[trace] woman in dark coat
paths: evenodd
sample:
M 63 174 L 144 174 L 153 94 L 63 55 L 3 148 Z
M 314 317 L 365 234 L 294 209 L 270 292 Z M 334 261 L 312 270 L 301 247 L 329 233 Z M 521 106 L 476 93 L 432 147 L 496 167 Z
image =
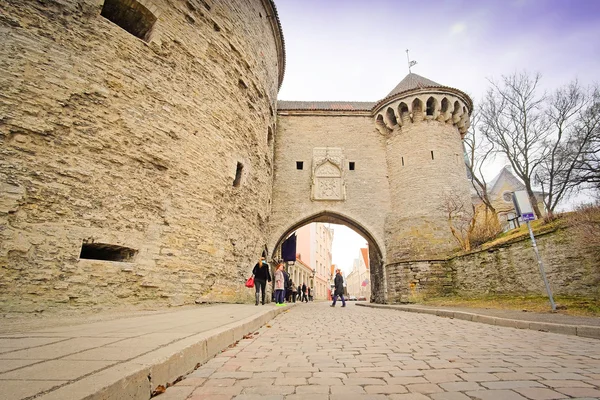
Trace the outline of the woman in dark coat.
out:
M 342 307 L 346 306 L 344 297 L 344 293 L 343 278 L 341 274 L 341 270 L 337 268 L 336 273 L 336 275 L 334 279 L 334 284 L 335 290 L 333 296 L 333 302 L 331 306 L 331 307 L 335 307 L 337 296 L 341 296 L 340 297 L 342 301 Z
M 265 305 L 265 295 L 266 285 L 267 281 L 271 283 L 271 278 L 269 270 L 269 266 L 265 260 L 263 256 L 259 261 L 254 267 L 252 274 L 254 278 L 255 286 L 255 296 L 256 300 L 255 305 L 258 305 L 259 299 L 259 290 L 262 294 L 262 304 Z

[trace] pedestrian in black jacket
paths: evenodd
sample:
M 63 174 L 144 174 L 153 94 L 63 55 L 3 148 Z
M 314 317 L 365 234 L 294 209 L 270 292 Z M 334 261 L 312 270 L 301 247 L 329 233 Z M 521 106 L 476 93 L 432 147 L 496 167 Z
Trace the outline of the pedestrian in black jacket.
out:
M 301 302 L 305 301 L 308 302 L 307 293 L 307 287 L 304 282 L 302 285 L 302 295 Z
M 259 299 L 259 290 L 262 294 L 262 304 L 265 305 L 265 295 L 266 285 L 267 281 L 271 283 L 271 278 L 269 270 L 269 266 L 265 260 L 263 256 L 259 261 L 254 267 L 252 274 L 254 278 L 255 284 L 255 296 L 256 300 L 255 305 L 258 305 Z
M 341 270 L 340 269 L 336 269 L 336 275 L 334 279 L 334 284 L 335 290 L 333 296 L 333 302 L 331 306 L 331 307 L 335 307 L 337 296 L 340 296 L 342 301 L 342 307 L 346 306 L 344 297 L 344 293 L 343 278 L 341 274 Z

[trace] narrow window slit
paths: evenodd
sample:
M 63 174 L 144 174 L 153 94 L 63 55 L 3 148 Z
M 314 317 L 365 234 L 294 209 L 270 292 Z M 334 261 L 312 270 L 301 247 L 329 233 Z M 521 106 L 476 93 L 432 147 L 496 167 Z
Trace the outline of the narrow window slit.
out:
M 403 167 L 405 164 L 404 163 L 404 159 L 405 158 L 401 157 L 401 162 Z
M 243 164 L 239 162 L 238 161 L 236 169 L 236 173 L 235 178 L 233 184 L 234 187 L 238 187 L 240 186 L 243 168 Z
M 431 151 L 431 159 L 434 160 L 434 153 L 435 152 Z

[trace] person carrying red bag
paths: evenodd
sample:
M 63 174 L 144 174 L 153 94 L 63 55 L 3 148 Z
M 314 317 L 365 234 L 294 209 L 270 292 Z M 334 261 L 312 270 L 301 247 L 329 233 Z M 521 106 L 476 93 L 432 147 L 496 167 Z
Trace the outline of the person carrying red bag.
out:
M 254 267 L 252 274 L 254 278 L 255 296 L 256 300 L 255 305 L 257 306 L 259 302 L 259 290 L 262 295 L 262 304 L 265 305 L 265 297 L 266 283 L 272 281 L 271 276 L 269 270 L 269 266 L 266 261 L 264 257 L 261 257 L 258 263 Z

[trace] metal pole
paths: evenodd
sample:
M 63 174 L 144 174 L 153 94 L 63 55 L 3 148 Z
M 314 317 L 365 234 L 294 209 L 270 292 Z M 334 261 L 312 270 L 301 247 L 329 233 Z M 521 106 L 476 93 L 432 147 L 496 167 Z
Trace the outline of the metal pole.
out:
M 556 311 L 556 306 L 554 302 L 552 292 L 546 277 L 544 269 L 543 263 L 539 254 L 537 246 L 530 224 L 529 220 L 526 221 L 532 243 L 536 256 L 538 263 L 539 268 L 542 276 L 551 305 L 552 311 Z

